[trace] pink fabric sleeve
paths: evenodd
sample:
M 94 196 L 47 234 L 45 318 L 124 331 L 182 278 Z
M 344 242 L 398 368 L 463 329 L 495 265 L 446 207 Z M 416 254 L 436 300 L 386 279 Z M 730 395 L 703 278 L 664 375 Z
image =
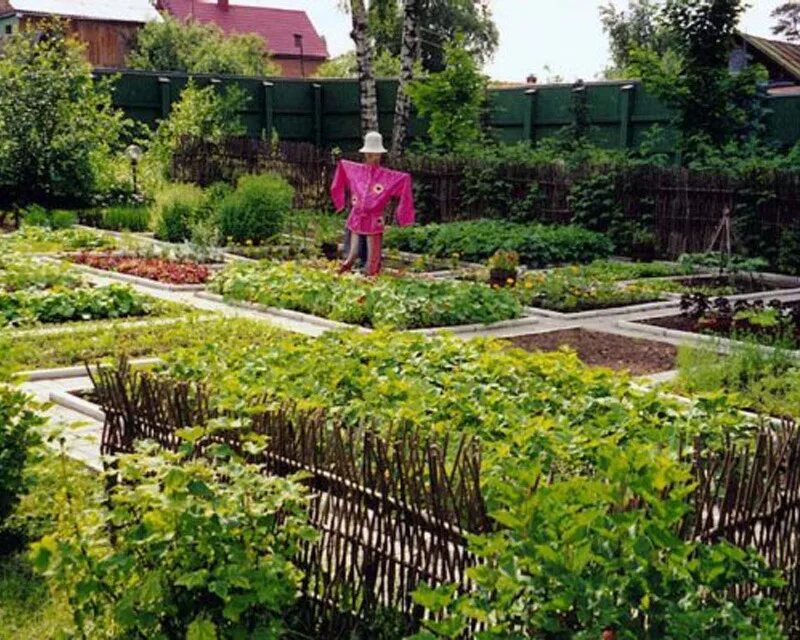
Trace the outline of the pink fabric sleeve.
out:
M 331 197 L 336 211 L 340 211 L 345 208 L 346 189 L 348 185 L 348 178 L 341 160 L 337 165 L 330 191 Z
M 399 202 L 396 213 L 396 217 L 397 221 L 400 226 L 408 226 L 414 224 L 415 220 L 415 211 L 413 197 L 412 180 L 410 175 L 406 175 L 402 180 L 400 185 Z

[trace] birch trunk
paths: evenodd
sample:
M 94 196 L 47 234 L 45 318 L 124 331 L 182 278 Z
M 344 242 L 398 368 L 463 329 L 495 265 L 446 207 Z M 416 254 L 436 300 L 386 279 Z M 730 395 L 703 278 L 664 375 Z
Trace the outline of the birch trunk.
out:
M 404 0 L 404 16 L 401 53 L 401 68 L 394 116 L 392 144 L 391 149 L 394 154 L 400 155 L 405 148 L 411 112 L 411 99 L 407 92 L 407 86 L 413 79 L 414 66 L 419 54 L 419 22 L 420 0 Z
M 378 116 L 377 94 L 373 63 L 373 49 L 369 34 L 368 17 L 364 0 L 350 0 L 352 23 L 351 37 L 355 43 L 360 89 L 361 115 L 362 134 L 371 131 L 379 131 Z

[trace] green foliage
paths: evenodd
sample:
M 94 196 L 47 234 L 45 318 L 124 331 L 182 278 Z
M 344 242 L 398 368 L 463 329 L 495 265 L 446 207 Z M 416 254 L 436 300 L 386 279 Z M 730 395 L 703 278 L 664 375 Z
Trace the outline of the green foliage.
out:
M 357 276 L 341 277 L 326 269 L 329 265 L 286 262 L 274 264 L 234 263 L 216 276 L 211 285 L 212 290 L 232 299 L 259 303 L 269 307 L 287 308 L 338 321 L 365 326 L 408 329 L 492 322 L 517 318 L 521 308 L 510 293 L 471 283 L 385 276 L 372 280 Z
M 438 152 L 453 152 L 478 143 L 482 139 L 481 116 L 486 99 L 486 78 L 482 75 L 476 62 L 465 49 L 463 39 L 459 37 L 445 47 L 446 66 L 443 71 L 431 74 L 425 78 L 411 83 L 407 90 L 419 115 L 428 121 L 428 133 L 431 147 Z
M 57 530 L 32 546 L 31 563 L 58 590 L 67 594 L 75 630 L 84 638 L 128 637 L 227 638 L 260 637 L 275 638 L 283 634 L 283 618 L 297 596 L 302 573 L 290 562 L 302 540 L 314 540 L 316 533 L 305 524 L 305 497 L 302 488 L 291 480 L 262 474 L 259 468 L 221 457 L 210 460 L 183 455 L 160 454 L 152 448 L 117 460 L 117 468 L 108 479 L 112 484 L 108 500 L 77 510 L 76 497 L 66 478 L 57 498 L 62 510 Z
M 458 37 L 462 37 L 466 49 L 479 65 L 491 58 L 499 43 L 499 32 L 492 18 L 490 6 L 486 3 L 469 0 L 429 0 L 420 7 L 420 24 L 424 26 L 424 35 L 420 43 L 421 62 L 424 69 L 430 72 L 439 72 L 446 67 L 446 46 Z M 403 18 L 402 3 L 397 0 L 376 0 L 369 3 L 369 25 L 379 56 L 385 52 L 399 57 L 401 47 Z
M 195 185 L 189 184 L 176 183 L 168 186 L 156 194 L 152 214 L 155 224 L 155 234 L 158 239 L 171 242 L 181 242 L 190 238 L 192 225 L 198 220 L 201 209 L 205 201 L 203 190 Z
M 785 230 L 781 236 L 777 266 L 781 272 L 793 275 L 800 275 L 800 227 L 794 227 Z
M 225 34 L 217 25 L 190 20 L 184 21 L 165 14 L 161 21 L 151 21 L 138 30 L 135 46 L 128 59 L 129 68 L 156 71 L 180 71 L 190 73 L 226 74 L 250 76 L 280 75 L 280 66 L 269 59 L 268 44 L 260 36 L 253 34 Z
M 772 12 L 770 16 L 777 20 L 777 23 L 772 30 L 775 35 L 781 36 L 787 40 L 795 42 L 800 40 L 800 5 L 794 1 L 780 3 Z
M 358 78 L 358 69 L 355 51 L 350 51 L 326 61 L 317 68 L 314 77 L 323 78 Z M 373 68 L 376 78 L 397 78 L 400 73 L 400 58 L 384 50 L 379 52 L 373 60 Z
M 136 205 L 117 205 L 102 210 L 100 224 L 101 228 L 117 231 L 143 232 L 149 230 L 150 217 L 150 213 L 147 207 Z
M 467 261 L 484 261 L 499 250 L 513 250 L 519 254 L 521 263 L 534 267 L 568 263 L 583 263 L 610 256 L 614 247 L 604 235 L 574 226 L 549 226 L 533 224 L 525 225 L 496 220 L 478 220 L 420 227 L 390 228 L 385 235 L 385 245 L 390 248 L 448 258 L 454 254 Z
M 87 249 L 110 249 L 116 246 L 116 240 L 108 235 L 85 229 L 75 229 L 49 230 L 43 227 L 26 225 L 19 230 L 10 234 L 0 234 L 0 250 L 1 254 L 18 253 L 49 253 Z
M 600 13 L 603 29 L 609 39 L 613 67 L 605 71 L 606 77 L 615 77 L 627 79 L 636 76 L 629 73 L 631 62 L 631 52 L 637 49 L 644 49 L 662 56 L 670 51 L 670 36 L 660 19 L 661 3 L 653 0 L 635 0 L 629 3 L 627 10 L 617 8 L 611 0 L 606 6 L 600 6 Z
M 220 234 L 229 241 L 241 243 L 248 241 L 258 244 L 265 242 L 280 231 L 284 220 L 290 213 L 294 196 L 294 190 L 284 178 L 274 174 L 244 176 L 239 180 L 235 191 L 223 198 L 219 205 Z
M 764 97 L 757 84 L 764 79 L 763 67 L 752 65 L 736 74 L 729 73 L 729 57 L 739 20 L 745 8 L 744 0 L 672 0 L 664 6 L 663 17 L 672 48 L 680 57 L 680 64 L 668 69 L 663 66 L 663 56 L 656 51 L 641 49 L 633 53 L 634 62 L 647 87 L 676 111 L 675 125 L 680 134 L 680 148 L 687 162 L 702 158 L 709 149 L 718 149 L 731 142 L 740 142 L 760 136 L 763 114 L 760 100 Z
M 0 383 L 0 532 L 4 527 L 6 521 L 18 502 L 24 488 L 24 471 L 29 458 L 29 449 L 39 440 L 38 428 L 45 424 L 45 420 L 38 412 L 38 408 L 33 402 L 32 398 L 15 387 Z
M 87 202 L 96 191 L 112 152 L 117 147 L 124 127 L 121 113 L 113 109 L 108 85 L 93 81 L 91 67 L 84 57 L 83 45 L 66 35 L 66 23 L 56 20 L 36 22 L 4 40 L 0 60 L 0 162 L 0 198 L 6 202 Z
M 503 526 L 497 533 L 471 538 L 471 547 L 482 562 L 469 571 L 477 589 L 458 597 L 454 588 L 420 589 L 414 599 L 429 610 L 445 613 L 444 619 L 424 623 L 428 631 L 417 638 L 454 638 L 471 622 L 485 623 L 484 638 L 601 638 L 605 629 L 613 629 L 617 638 L 671 638 L 687 640 L 699 637 L 721 640 L 734 637 L 784 638 L 772 601 L 754 595 L 742 604 L 730 594 L 733 587 L 755 583 L 768 587 L 779 583 L 755 554 L 724 543 L 710 544 L 683 541 L 675 532 L 689 508 L 686 501 L 690 476 L 687 469 L 656 444 L 625 447 L 599 445 L 596 451 L 595 474 L 546 483 L 546 475 L 536 462 L 513 457 L 501 464 L 504 473 L 496 480 L 503 504 L 492 515 Z M 546 484 L 531 490 L 540 480 Z
M 678 362 L 680 374 L 671 387 L 679 393 L 696 395 L 701 394 L 717 395 L 725 394 L 733 404 L 746 409 L 773 416 L 800 417 L 797 410 L 800 405 L 800 371 L 790 349 L 776 345 L 774 349 L 764 350 L 756 342 L 746 341 L 737 344 L 729 354 L 721 355 L 714 345 L 703 347 L 684 347 L 679 350 Z
M 27 225 L 38 226 L 53 230 L 68 229 L 77 223 L 77 215 L 75 212 L 66 210 L 48 210 L 38 205 L 34 204 L 30 205 L 21 212 L 22 222 Z
M 202 88 L 191 80 L 183 90 L 179 99 L 172 107 L 169 117 L 161 121 L 155 134 L 148 155 L 160 165 L 162 173 L 166 174 L 173 155 L 185 138 L 211 143 L 219 142 L 225 138 L 245 134 L 245 129 L 240 115 L 248 101 L 244 91 L 236 86 L 229 86 L 221 93 L 213 84 Z
M 39 263 L 18 254 L 11 254 L 0 257 L 0 291 L 9 292 L 27 290 L 45 290 L 58 287 L 69 288 L 74 288 L 85 285 L 84 279 L 74 270 L 62 263 Z

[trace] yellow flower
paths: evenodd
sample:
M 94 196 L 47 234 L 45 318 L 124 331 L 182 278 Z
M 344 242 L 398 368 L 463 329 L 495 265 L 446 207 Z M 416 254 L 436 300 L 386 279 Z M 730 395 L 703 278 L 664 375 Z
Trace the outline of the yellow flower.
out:
M 253 241 L 251 239 L 247 239 L 245 244 L 248 246 L 252 246 L 253 245 Z
M 516 282 L 515 281 L 513 278 L 510 277 L 506 279 L 507 284 L 512 285 Z

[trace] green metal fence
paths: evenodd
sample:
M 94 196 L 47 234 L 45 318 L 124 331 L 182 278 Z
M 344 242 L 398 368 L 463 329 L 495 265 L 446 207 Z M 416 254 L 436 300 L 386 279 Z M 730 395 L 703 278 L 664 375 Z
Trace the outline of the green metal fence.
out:
M 359 92 L 356 80 L 307 80 L 199 75 L 192 76 L 198 85 L 218 84 L 221 88 L 237 84 L 250 99 L 242 116 L 250 136 L 259 137 L 275 130 L 281 140 L 310 142 L 325 147 L 356 148 L 360 139 Z M 674 133 L 669 128 L 670 112 L 658 99 L 651 95 L 638 82 L 599 82 L 586 85 L 591 140 L 603 148 L 625 148 L 638 146 L 653 125 L 660 125 L 666 132 L 664 151 L 670 151 Z M 553 135 L 572 123 L 572 87 L 568 85 L 543 85 L 535 87 L 491 90 L 489 124 L 495 136 L 503 142 L 535 141 Z M 152 125 L 167 115 L 188 81 L 188 75 L 133 71 L 116 72 L 97 69 L 96 76 L 115 78 L 115 104 L 136 120 Z M 769 139 L 787 147 L 794 145 L 800 138 L 800 95 L 768 98 L 767 134 Z M 386 134 L 391 130 L 396 87 L 395 80 L 379 80 L 377 89 L 381 130 Z M 411 138 L 424 136 L 425 122 L 415 118 L 411 125 Z

